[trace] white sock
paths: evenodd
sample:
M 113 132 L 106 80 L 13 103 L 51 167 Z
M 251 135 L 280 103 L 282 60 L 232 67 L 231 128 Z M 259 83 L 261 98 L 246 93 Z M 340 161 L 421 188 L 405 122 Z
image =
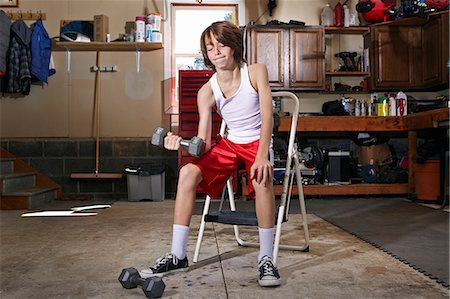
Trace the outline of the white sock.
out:
M 273 252 L 274 232 L 274 228 L 262 228 L 258 227 L 259 235 L 260 249 L 258 257 L 258 262 L 265 256 L 267 256 L 273 259 Z
M 189 226 L 180 225 L 176 224 L 173 224 L 173 231 L 172 246 L 171 253 L 173 253 L 177 258 L 183 260 L 186 256 L 187 246 L 187 242 L 189 234 Z

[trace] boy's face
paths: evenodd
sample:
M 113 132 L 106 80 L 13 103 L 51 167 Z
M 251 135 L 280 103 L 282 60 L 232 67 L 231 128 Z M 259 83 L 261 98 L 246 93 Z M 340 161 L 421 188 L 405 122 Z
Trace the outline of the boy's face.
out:
M 205 43 L 208 57 L 212 64 L 218 69 L 226 69 L 231 67 L 235 65 L 234 56 L 234 52 L 231 47 L 224 45 L 217 40 L 215 36 L 211 34 L 210 36 L 205 37 Z

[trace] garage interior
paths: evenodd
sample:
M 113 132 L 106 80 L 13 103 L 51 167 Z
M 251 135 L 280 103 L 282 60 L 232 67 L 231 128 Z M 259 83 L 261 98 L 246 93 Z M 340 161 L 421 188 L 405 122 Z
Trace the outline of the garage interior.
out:
M 213 74 L 203 64 L 197 43 L 200 32 L 214 20 L 217 10 L 242 29 L 246 62 L 266 64 L 272 93 L 287 92 L 297 95 L 300 105 L 299 114 L 284 96 L 274 98 L 274 128 L 271 155 L 274 166 L 274 189 L 277 207 L 283 203 L 283 180 L 286 170 L 291 121 L 295 116 L 295 154 L 299 156 L 302 188 L 297 188 L 297 177 L 293 183 L 288 219 L 282 226 L 281 243 L 303 243 L 306 220 L 310 238 L 307 251 L 279 250 L 277 264 L 283 282 L 279 288 L 261 288 L 256 281 L 258 248 L 238 246 L 231 225 L 207 222 L 198 263 L 192 263 L 206 195 L 199 189 L 190 228 L 188 245 L 189 271 L 165 276 L 163 298 L 280 298 L 285 296 L 312 298 L 449 298 L 449 92 L 449 1 L 301 0 L 222 0 L 88 1 L 82 0 L 46 1 L 15 0 L 0 2 L 0 89 L 0 294 L 2 298 L 144 298 L 141 288 L 126 290 L 117 279 L 123 267 L 146 268 L 170 248 L 175 200 L 179 168 L 195 159 L 186 150 L 170 151 L 152 144 L 153 130 L 159 126 L 189 139 L 197 134 L 196 92 Z M 30 45 L 39 22 L 47 30 L 52 59 L 43 80 L 31 69 L 30 85 L 10 86 L 14 65 L 10 57 L 15 22 L 23 22 L 28 29 L 30 60 L 37 51 Z M 231 184 L 238 211 L 253 212 L 254 201 L 247 192 L 247 173 L 241 167 L 233 173 Z M 139 41 L 137 15 L 149 23 L 150 15 L 161 20 L 160 29 L 151 31 L 150 41 Z M 241 226 L 242 237 L 256 243 L 259 235 L 254 226 Z M 70 41 L 62 33 L 76 30 L 76 36 L 87 36 L 89 42 Z M 222 120 L 219 113 L 213 112 L 212 132 L 218 134 Z M 230 210 L 228 199 L 222 205 L 213 199 L 210 210 Z M 307 216 L 303 217 L 298 199 L 304 194 Z M 325 19 L 331 8 L 332 24 Z

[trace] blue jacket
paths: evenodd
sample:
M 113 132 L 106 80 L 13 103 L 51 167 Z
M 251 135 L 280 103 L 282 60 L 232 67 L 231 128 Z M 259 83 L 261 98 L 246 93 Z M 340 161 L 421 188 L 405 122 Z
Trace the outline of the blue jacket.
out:
M 31 73 L 37 80 L 41 82 L 48 83 L 49 72 L 49 68 L 51 52 L 51 40 L 43 24 L 42 20 L 38 20 L 34 25 L 33 32 L 31 38 Z

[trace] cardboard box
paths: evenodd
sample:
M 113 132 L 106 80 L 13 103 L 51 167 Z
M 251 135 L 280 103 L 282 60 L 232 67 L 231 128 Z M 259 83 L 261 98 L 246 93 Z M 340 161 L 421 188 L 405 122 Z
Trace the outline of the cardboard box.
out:
M 109 32 L 109 20 L 108 16 L 104 15 L 95 15 L 94 18 L 94 41 L 99 42 L 105 42 L 106 40 L 106 36 Z
M 389 146 L 386 142 L 382 144 L 369 146 L 360 146 L 358 149 L 358 163 L 361 165 L 369 165 L 372 159 L 374 167 L 378 169 L 378 167 L 382 165 L 392 163 L 392 154 Z

